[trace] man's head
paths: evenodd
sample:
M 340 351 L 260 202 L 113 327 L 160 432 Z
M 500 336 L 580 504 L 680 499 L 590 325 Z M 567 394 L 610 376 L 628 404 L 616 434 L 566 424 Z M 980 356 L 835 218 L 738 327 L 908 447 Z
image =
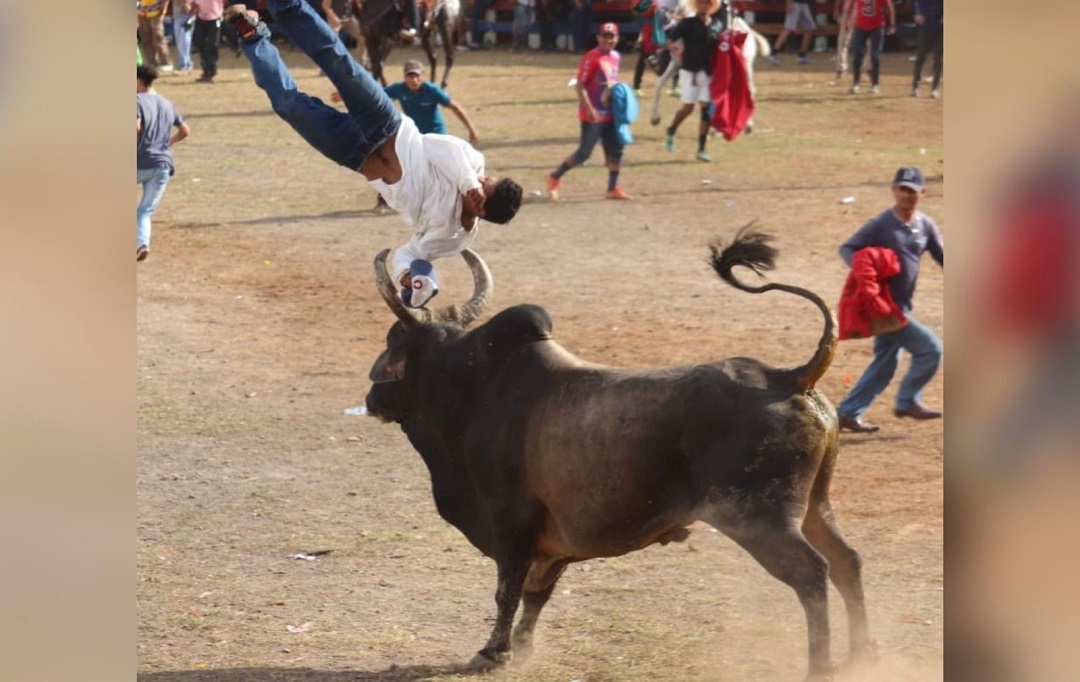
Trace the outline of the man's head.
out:
M 925 190 L 925 179 L 921 170 L 913 166 L 905 166 L 897 169 L 892 186 L 893 195 L 898 209 L 909 211 L 914 210 Z
M 515 216 L 521 204 L 522 196 L 522 187 L 510 178 L 503 178 L 483 177 L 481 181 L 486 199 L 484 203 L 484 220 L 499 224 L 506 224 Z
M 149 90 L 152 86 L 153 82 L 157 79 L 158 75 L 157 69 L 150 65 L 144 64 L 137 66 L 137 92 L 141 84 L 143 90 Z
M 618 25 L 612 22 L 608 22 L 601 25 L 597 35 L 598 47 L 603 51 L 608 52 L 614 50 L 618 41 Z
M 418 90 L 423 81 L 423 66 L 418 60 L 407 60 L 404 65 L 404 80 L 409 90 L 414 92 Z

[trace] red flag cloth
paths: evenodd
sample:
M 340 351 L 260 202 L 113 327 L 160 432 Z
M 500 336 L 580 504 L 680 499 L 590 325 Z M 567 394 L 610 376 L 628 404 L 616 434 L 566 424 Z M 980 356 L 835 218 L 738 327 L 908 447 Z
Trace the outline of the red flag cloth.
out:
M 754 105 L 744 58 L 742 54 L 742 47 L 748 36 L 747 32 L 726 30 L 717 37 L 718 46 L 713 59 L 710 93 L 713 109 L 710 121 L 711 126 L 720 132 L 726 140 L 732 141 L 742 132 L 753 115 Z

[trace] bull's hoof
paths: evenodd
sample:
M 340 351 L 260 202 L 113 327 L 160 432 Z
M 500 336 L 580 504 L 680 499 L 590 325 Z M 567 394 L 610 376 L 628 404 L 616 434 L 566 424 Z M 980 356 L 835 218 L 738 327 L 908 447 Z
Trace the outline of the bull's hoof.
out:
M 470 672 L 488 672 L 506 666 L 511 660 L 512 654 L 509 652 L 495 652 L 487 650 L 480 650 L 472 659 L 466 667 Z
M 806 682 L 830 682 L 835 679 L 836 672 L 839 672 L 839 666 L 832 662 L 827 662 L 822 670 L 809 672 L 805 678 Z
M 844 663 L 843 667 L 845 671 L 855 669 L 862 669 L 874 666 L 879 662 L 879 653 L 877 641 L 869 641 L 861 647 L 850 652 L 848 659 Z

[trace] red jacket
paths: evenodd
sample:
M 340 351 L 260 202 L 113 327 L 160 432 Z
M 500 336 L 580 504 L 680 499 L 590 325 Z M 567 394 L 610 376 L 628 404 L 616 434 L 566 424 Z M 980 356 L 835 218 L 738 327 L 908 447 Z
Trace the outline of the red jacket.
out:
M 900 260 L 893 250 L 882 247 L 866 247 L 855 252 L 852 258 L 850 272 L 845 282 L 839 305 L 839 339 L 846 339 L 873 336 L 872 320 L 894 317 L 903 324 L 907 324 L 907 319 L 900 307 L 894 301 L 886 280 L 900 273 Z

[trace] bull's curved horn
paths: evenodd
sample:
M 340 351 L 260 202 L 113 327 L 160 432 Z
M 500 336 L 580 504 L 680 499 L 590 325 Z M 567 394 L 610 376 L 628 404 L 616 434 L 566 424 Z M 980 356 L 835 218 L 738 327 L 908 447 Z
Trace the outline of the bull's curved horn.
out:
M 374 272 L 379 292 L 388 306 L 406 327 L 411 327 L 429 322 L 431 318 L 431 312 L 424 308 L 412 310 L 405 307 L 398 295 L 398 287 L 387 270 L 386 263 L 390 250 L 386 248 L 374 258 Z
M 494 293 L 493 277 L 487 265 L 479 255 L 470 249 L 465 249 L 461 254 L 473 274 L 474 286 L 474 292 L 472 297 L 459 308 L 460 323 L 465 328 L 480 315 L 489 304 Z

